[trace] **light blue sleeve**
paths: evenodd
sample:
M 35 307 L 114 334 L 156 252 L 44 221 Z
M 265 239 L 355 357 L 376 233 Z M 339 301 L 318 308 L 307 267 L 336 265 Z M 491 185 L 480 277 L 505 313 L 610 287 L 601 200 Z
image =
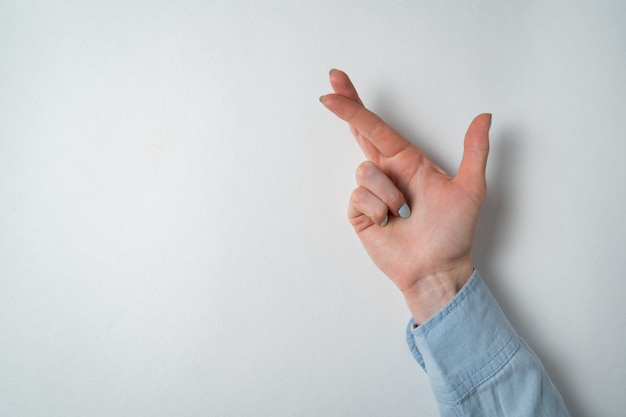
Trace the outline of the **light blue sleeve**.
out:
M 538 358 L 514 330 L 478 273 L 474 271 L 472 277 L 444 309 L 418 327 L 412 319 L 407 328 L 407 342 L 414 357 L 427 373 L 442 417 L 477 416 L 556 417 L 569 416 L 560 394 L 549 378 Z

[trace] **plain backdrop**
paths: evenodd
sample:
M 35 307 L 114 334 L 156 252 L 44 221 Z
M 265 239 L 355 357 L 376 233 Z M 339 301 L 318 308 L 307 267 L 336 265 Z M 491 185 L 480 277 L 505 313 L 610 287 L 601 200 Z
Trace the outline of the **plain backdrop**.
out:
M 622 1 L 335 1 L 15 1 L 0 1 L 0 416 L 437 416 L 437 409 L 427 379 L 406 348 L 403 335 L 409 314 L 399 293 L 368 258 L 346 220 L 347 200 L 355 185 L 354 170 L 364 158 L 345 126 L 317 102 L 329 90 L 327 71 L 335 66 L 349 72 L 366 103 L 453 175 L 460 161 L 464 131 L 476 113 L 493 112 L 492 147 L 488 171 L 489 196 L 481 219 L 475 251 L 476 264 L 514 325 L 539 355 L 574 416 L 623 416 L 626 405 L 625 211 L 626 151 L 626 4 Z

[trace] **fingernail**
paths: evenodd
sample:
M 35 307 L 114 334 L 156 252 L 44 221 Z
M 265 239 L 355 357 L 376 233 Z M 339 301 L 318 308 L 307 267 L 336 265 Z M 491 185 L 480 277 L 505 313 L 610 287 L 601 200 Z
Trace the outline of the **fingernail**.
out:
M 326 95 L 323 95 L 319 97 L 319 101 L 323 104 L 324 103 L 323 100 L 325 96 Z
M 380 226 L 382 227 L 386 226 L 386 223 L 387 225 L 389 218 L 387 214 L 384 219 L 381 223 Z
M 489 131 L 490 129 L 492 124 L 493 116 L 490 112 L 489 116 L 490 114 L 489 125 Z
M 329 75 L 331 75 L 334 71 L 338 70 L 335 68 L 331 68 L 329 71 Z
M 410 216 L 411 212 L 409 207 L 407 203 L 405 202 L 398 211 L 398 215 L 402 218 L 407 218 Z

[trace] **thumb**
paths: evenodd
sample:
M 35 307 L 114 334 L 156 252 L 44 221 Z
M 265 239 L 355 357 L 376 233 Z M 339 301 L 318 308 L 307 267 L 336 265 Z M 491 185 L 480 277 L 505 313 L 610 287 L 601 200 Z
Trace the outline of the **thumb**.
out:
M 485 174 L 488 154 L 489 150 L 489 130 L 491 125 L 492 115 L 488 113 L 477 115 L 468 128 L 464 141 L 464 151 L 460 167 L 455 180 L 463 182 L 471 189 L 485 190 L 486 186 Z

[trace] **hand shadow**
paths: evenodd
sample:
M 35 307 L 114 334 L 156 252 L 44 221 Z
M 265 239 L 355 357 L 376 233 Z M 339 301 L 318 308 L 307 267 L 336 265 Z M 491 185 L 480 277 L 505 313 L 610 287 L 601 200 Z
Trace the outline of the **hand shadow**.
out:
M 552 360 L 555 352 L 538 351 L 532 346 L 540 346 L 537 340 L 537 336 L 523 319 L 525 315 L 524 311 L 513 308 L 514 295 L 504 290 L 500 283 L 507 279 L 491 260 L 498 259 L 505 239 L 514 239 L 510 230 L 516 211 L 524 209 L 519 193 L 513 187 L 517 169 L 529 170 L 533 167 L 527 165 L 521 168 L 519 161 L 524 161 L 525 148 L 523 139 L 525 135 L 522 128 L 515 126 L 501 129 L 497 136 L 490 134 L 490 153 L 487 169 L 488 195 L 480 217 L 475 243 L 473 249 L 473 259 L 485 281 L 514 327 L 539 357 L 550 378 L 561 394 L 571 416 L 576 417 L 582 416 L 583 408 L 576 400 L 574 385 Z M 389 96 L 383 92 L 375 97 L 372 101 L 376 105 L 371 108 L 389 124 L 420 148 L 434 162 L 447 172 L 455 173 L 458 166 L 452 167 L 440 162 L 445 160 L 437 149 L 436 143 L 417 141 L 412 139 L 424 137 L 414 127 L 418 122 L 405 120 L 397 116 L 403 113 Z
M 581 416 L 583 408 L 577 404 L 574 385 L 552 360 L 556 352 L 537 351 L 534 346 L 539 346 L 536 333 L 524 320 L 524 311 L 512 308 L 514 295 L 504 291 L 500 283 L 507 279 L 490 260 L 498 259 L 504 239 L 515 239 L 510 230 L 512 219 L 518 210 L 524 209 L 519 193 L 513 187 L 517 169 L 528 170 L 533 168 L 519 161 L 525 161 L 523 134 L 520 128 L 505 128 L 495 137 L 491 137 L 489 162 L 488 163 L 488 195 L 480 217 L 473 253 L 473 258 L 483 277 L 509 319 L 517 331 L 527 342 L 541 360 L 550 378 L 559 390 L 572 417 Z

